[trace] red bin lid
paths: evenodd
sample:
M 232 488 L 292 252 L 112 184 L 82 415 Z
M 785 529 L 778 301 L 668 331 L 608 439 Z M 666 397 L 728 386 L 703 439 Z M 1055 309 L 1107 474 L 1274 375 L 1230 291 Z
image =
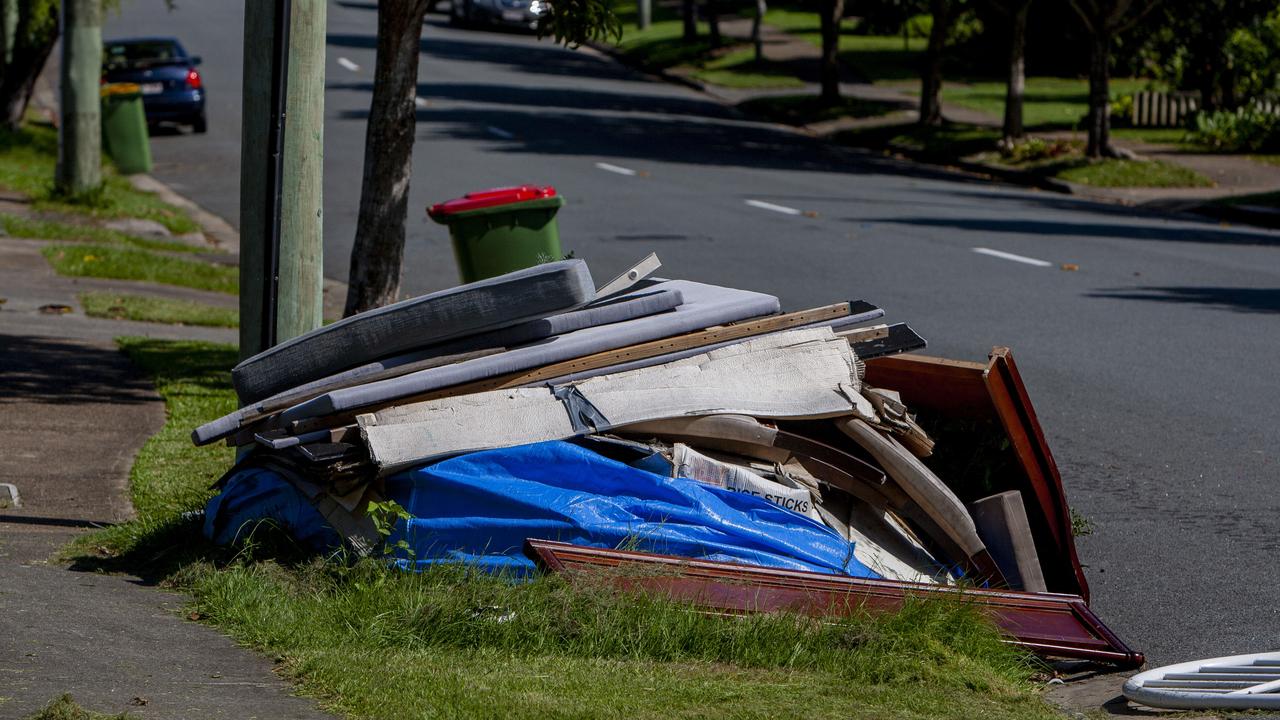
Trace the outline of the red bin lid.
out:
M 496 188 L 468 193 L 464 196 L 431 206 L 427 213 L 433 217 L 446 216 L 473 210 L 548 198 L 556 195 L 556 190 L 550 186 L 540 187 L 532 185 L 522 185 L 513 187 Z

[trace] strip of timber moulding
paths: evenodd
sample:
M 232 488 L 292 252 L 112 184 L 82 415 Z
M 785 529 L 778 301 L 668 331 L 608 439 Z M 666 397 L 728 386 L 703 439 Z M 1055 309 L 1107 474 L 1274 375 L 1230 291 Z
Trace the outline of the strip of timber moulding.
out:
M 525 553 L 544 571 L 563 573 L 571 581 L 578 575 L 593 575 L 595 584 L 604 579 L 620 589 L 657 593 L 717 613 L 790 612 L 818 617 L 894 612 L 909 598 L 958 597 L 982 608 L 1011 642 L 1042 656 L 1091 660 L 1112 664 L 1124 669 L 1140 667 L 1145 661 L 1144 655 L 1129 648 L 1088 607 L 1081 597 L 1067 594 L 1033 593 L 972 588 L 960 589 L 944 585 L 883 580 L 774 569 L 638 552 L 596 548 L 531 538 L 525 541 Z
M 632 360 L 660 357 L 678 351 L 704 348 L 722 343 L 726 345 L 749 338 L 836 320 L 849 315 L 850 303 L 844 302 L 817 308 L 726 325 L 586 356 L 537 368 L 409 396 L 330 416 L 297 420 L 287 423 L 290 432 L 297 434 L 352 423 L 357 415 L 375 411 L 391 405 L 401 405 L 463 395 L 544 383 L 582 371 L 608 368 Z

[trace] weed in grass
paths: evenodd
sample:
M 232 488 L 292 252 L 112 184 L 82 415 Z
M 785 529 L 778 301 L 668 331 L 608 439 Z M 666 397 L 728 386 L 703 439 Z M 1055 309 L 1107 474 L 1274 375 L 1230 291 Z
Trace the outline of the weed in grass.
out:
M 201 248 L 182 242 L 150 239 L 127 234 L 114 230 L 89 225 L 71 224 L 45 220 L 30 219 L 10 215 L 0 214 L 0 224 L 10 236 L 32 239 L 78 242 L 91 242 L 112 245 L 120 245 L 158 251 L 191 253 L 202 252 Z
M 183 325 L 190 325 L 233 328 L 238 326 L 238 312 L 236 308 L 215 306 L 188 300 L 98 292 L 87 292 L 79 294 L 79 301 L 86 315 L 93 317 Z
M 238 292 L 238 269 L 135 249 L 104 246 L 74 245 L 52 245 L 42 249 L 42 253 L 58 273 L 64 275 L 145 281 L 234 294 Z
M 86 710 L 76 703 L 70 694 L 65 694 L 52 701 L 41 710 L 32 715 L 28 716 L 28 720 L 126 720 L 130 717 L 128 713 L 123 713 L 116 715 L 107 715 Z

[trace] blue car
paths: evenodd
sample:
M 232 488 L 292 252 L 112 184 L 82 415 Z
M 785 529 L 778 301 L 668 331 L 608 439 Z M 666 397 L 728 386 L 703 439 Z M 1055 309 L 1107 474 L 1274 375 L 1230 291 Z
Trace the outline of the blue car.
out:
M 103 82 L 125 82 L 138 84 L 141 89 L 148 124 L 172 123 L 191 126 L 194 133 L 207 132 L 203 80 L 196 68 L 201 62 L 201 57 L 189 55 L 176 38 L 149 37 L 111 40 L 104 42 Z

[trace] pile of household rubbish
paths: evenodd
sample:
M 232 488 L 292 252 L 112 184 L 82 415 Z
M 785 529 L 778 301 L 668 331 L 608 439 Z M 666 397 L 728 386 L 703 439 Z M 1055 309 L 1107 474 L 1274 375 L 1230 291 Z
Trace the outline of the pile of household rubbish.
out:
M 610 573 L 619 584 L 662 592 L 716 612 L 792 611 L 820 615 L 895 607 L 914 594 L 959 593 L 986 605 L 1013 641 L 1043 654 L 1131 665 L 1143 662 L 1091 613 L 1060 481 L 1011 355 L 998 347 L 985 365 L 911 355 L 926 343 L 905 324 L 883 324 L 883 310 L 858 300 L 783 314 L 776 296 L 653 275 L 658 260 L 652 255 L 598 290 L 583 260 L 553 262 L 415 298 L 348 318 L 280 344 L 238 364 L 231 375 L 243 407 L 193 431 L 197 445 L 224 440 L 241 452 L 206 509 L 205 534 L 230 544 L 265 520 L 284 528 L 299 542 L 318 551 L 344 546 L 360 554 L 388 552 L 406 570 L 448 561 L 520 577 L 535 572 Z M 394 531 L 376 515 L 395 507 Z

